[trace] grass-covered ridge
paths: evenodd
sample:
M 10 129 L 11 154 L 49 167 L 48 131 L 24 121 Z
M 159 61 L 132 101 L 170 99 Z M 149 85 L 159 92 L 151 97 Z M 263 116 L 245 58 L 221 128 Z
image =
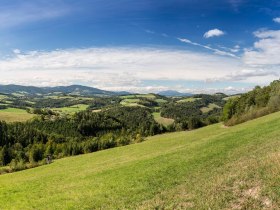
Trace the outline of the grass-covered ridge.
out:
M 57 160 L 52 164 L 28 170 L 0 176 L 0 209 L 152 209 L 156 208 L 177 209 L 276 209 L 280 204 L 280 139 L 279 134 L 280 112 L 226 129 L 221 124 L 217 124 L 193 131 L 172 133 L 152 137 L 142 143 L 116 148 L 95 153 Z

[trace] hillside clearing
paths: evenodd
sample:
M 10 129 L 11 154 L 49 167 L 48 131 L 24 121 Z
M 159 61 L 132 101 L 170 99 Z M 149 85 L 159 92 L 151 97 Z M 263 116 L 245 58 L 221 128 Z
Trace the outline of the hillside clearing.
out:
M 153 113 L 153 114 L 155 121 L 159 123 L 160 124 L 165 125 L 163 126 L 168 126 L 174 123 L 174 119 L 161 117 L 161 114 L 157 112 Z
M 213 103 L 211 103 L 206 107 L 202 107 L 200 110 L 204 113 L 210 112 L 211 111 L 216 108 L 221 109 L 221 107 Z
M 194 102 L 198 100 L 201 100 L 201 98 L 196 98 L 192 97 L 183 99 L 176 101 L 179 103 L 193 102 Z
M 280 205 L 280 134 L 279 130 L 280 112 L 226 129 L 221 128 L 221 123 L 188 132 L 180 132 L 160 135 L 149 138 L 143 143 L 126 146 L 89 154 L 57 160 L 52 164 L 28 170 L 0 176 L 0 209 L 164 209 L 277 209 Z
M 9 108 L 1 110 L 0 111 L 0 120 L 8 122 L 23 122 L 33 118 L 33 117 L 37 115 L 31 114 L 26 112 L 26 110 L 14 108 Z
M 83 111 L 87 109 L 88 107 L 88 105 L 82 104 L 76 104 L 78 105 L 68 106 L 70 107 L 55 108 L 52 110 L 56 111 L 63 112 L 71 114 L 73 114 L 79 111 Z

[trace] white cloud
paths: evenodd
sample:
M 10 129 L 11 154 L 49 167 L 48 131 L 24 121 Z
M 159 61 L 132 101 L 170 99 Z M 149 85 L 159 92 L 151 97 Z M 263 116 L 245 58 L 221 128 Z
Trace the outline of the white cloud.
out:
M 229 81 L 234 81 L 234 82 L 238 81 L 242 81 L 254 78 L 256 82 L 257 78 L 261 78 L 263 80 L 268 77 L 268 81 L 272 81 L 274 79 L 272 78 L 276 79 L 279 77 L 279 73 L 274 71 L 261 70 L 257 69 L 243 69 L 243 70 L 235 72 L 233 72 L 225 76 L 213 78 L 211 79 L 207 79 L 208 82 L 219 82 L 224 81 L 222 82 Z
M 280 65 L 280 30 L 259 30 L 261 31 L 256 31 L 254 34 L 259 40 L 254 43 L 254 47 L 251 49 L 246 49 L 243 58 L 244 63 L 251 66 L 265 66 L 271 68 L 271 67 L 276 65 Z
M 20 54 L 22 52 L 18 49 L 14 49 L 13 52 L 15 54 Z
M 276 17 L 278 18 L 274 18 L 273 21 L 277 23 L 280 23 L 280 17 Z
M 221 30 L 217 29 L 213 29 L 208 31 L 204 34 L 204 38 L 209 38 L 214 37 L 217 36 L 215 37 L 221 36 L 225 34 L 226 33 Z
M 180 86 L 168 85 L 178 81 L 183 84 L 192 81 L 203 83 L 203 81 L 216 82 L 220 82 L 230 84 L 237 81 L 262 84 L 279 78 L 278 69 L 268 68 L 267 65 L 257 65 L 259 60 L 252 57 L 249 53 L 259 53 L 263 56 L 263 52 L 257 49 L 258 44 L 255 44 L 255 48 L 246 54 L 240 59 L 233 54 L 229 56 L 228 52 L 222 51 L 193 42 L 187 39 L 178 39 L 182 42 L 205 48 L 214 52 L 214 54 L 193 52 L 183 50 L 163 48 L 136 48 L 132 47 L 126 48 L 98 48 L 70 49 L 50 51 L 40 51 L 20 52 L 20 50 L 14 50 L 14 54 L 7 58 L 0 59 L 0 84 L 15 84 L 45 86 L 51 86 L 77 84 L 87 85 L 109 90 L 125 90 L 135 92 L 155 92 L 163 90 L 173 89 L 184 92 L 229 92 L 229 90 L 222 88 L 206 88 L 210 85 L 205 82 L 205 87 L 198 88 L 194 87 L 190 89 L 185 87 Z M 254 34 L 258 37 L 270 37 L 266 39 L 275 39 L 275 32 L 259 32 Z M 153 85 L 153 81 L 160 81 L 165 80 L 164 86 L 158 85 Z M 227 57 L 219 55 L 226 53 Z M 239 88 L 237 92 L 242 92 Z M 268 33 L 266 36 L 262 33 Z M 237 45 L 235 48 L 240 49 Z
M 235 46 L 231 48 L 222 46 L 220 45 L 218 45 L 218 47 L 226 51 L 228 51 L 232 53 L 238 53 L 240 50 L 240 46 L 239 45 L 235 45 Z
M 228 57 L 224 57 L 202 53 L 197 53 L 186 51 L 171 49 L 143 48 L 89 48 L 85 49 L 73 49 L 44 52 L 33 51 L 25 53 L 16 54 L 11 58 L 0 60 L 0 83 L 10 84 L 11 83 L 42 86 L 49 86 L 75 84 L 84 84 L 101 88 L 114 89 L 121 87 L 137 87 L 145 89 L 142 84 L 144 80 L 175 80 L 188 81 L 193 80 L 198 81 L 202 81 L 208 78 L 213 78 L 217 75 L 226 75 L 241 68 L 238 60 Z

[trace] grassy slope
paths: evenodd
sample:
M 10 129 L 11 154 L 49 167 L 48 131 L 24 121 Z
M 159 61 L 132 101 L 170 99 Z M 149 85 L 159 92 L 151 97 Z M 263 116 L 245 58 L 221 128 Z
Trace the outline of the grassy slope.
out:
M 192 102 L 196 101 L 197 100 L 201 100 L 201 98 L 197 98 L 189 97 L 191 98 L 187 98 L 179 100 L 176 102 L 179 103 Z
M 154 112 L 153 115 L 156 122 L 159 122 L 157 123 L 164 125 L 162 126 L 167 126 L 172 124 L 173 122 L 174 124 L 174 119 L 161 117 L 161 114 L 157 112 Z
M 202 107 L 200 110 L 204 113 L 206 113 L 213 110 L 215 108 L 221 108 L 221 107 L 213 103 L 211 103 L 206 107 Z
M 58 111 L 65 112 L 71 114 L 73 114 L 79 111 L 83 111 L 87 109 L 88 107 L 88 105 L 82 104 L 76 104 L 78 105 L 74 105 L 69 107 L 55 108 L 53 108 L 54 111 Z
M 27 113 L 26 110 L 14 108 L 9 108 L 1 110 L 0 111 L 0 120 L 6 121 L 9 122 L 22 122 L 30 119 L 37 115 L 35 115 Z
M 0 209 L 94 209 L 98 208 L 105 209 L 150 209 L 164 207 L 168 209 L 259 209 L 263 208 L 276 209 L 280 204 L 280 133 L 279 129 L 280 119 L 280 112 L 230 128 L 222 128 L 221 123 L 190 132 L 172 133 L 153 137 L 142 143 L 103 151 L 85 155 L 57 160 L 53 164 L 19 172 L 0 176 Z

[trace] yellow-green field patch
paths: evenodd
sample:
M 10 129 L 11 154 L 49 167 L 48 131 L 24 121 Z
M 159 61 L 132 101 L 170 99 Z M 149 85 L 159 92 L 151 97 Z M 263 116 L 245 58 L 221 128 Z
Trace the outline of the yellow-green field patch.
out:
M 229 96 L 222 99 L 225 100 L 226 100 L 226 101 L 230 99 L 238 98 L 242 95 L 232 95 L 234 96 Z
M 197 100 L 201 100 L 201 98 L 197 98 L 189 97 L 191 98 L 187 98 L 176 101 L 179 103 L 192 102 L 196 101 Z
M 120 98 L 125 99 L 142 98 L 146 98 L 153 99 L 157 97 L 153 94 L 133 94 L 135 95 L 130 95 L 120 96 Z
M 120 103 L 121 105 L 126 106 L 142 106 L 144 105 L 138 104 L 140 101 L 140 99 L 134 98 L 126 98 L 128 99 L 123 99 Z
M 156 99 L 154 100 L 158 103 L 166 103 L 168 101 L 164 99 Z
M 221 107 L 213 103 L 211 103 L 206 107 L 202 107 L 200 110 L 204 113 L 206 113 L 213 110 L 213 109 L 218 108 L 220 109 Z
M 136 97 L 141 97 L 139 98 L 143 97 L 141 98 L 147 98 L 152 99 L 157 97 L 153 94 L 138 94 L 140 95 L 136 95 Z
M 160 113 L 156 112 L 153 113 L 153 114 L 155 121 L 159 123 L 160 124 L 165 125 L 163 126 L 168 126 L 174 123 L 174 119 L 161 117 Z
M 8 109 L 0 110 L 0 120 L 2 120 L 8 122 L 23 122 L 33 118 L 33 117 L 37 115 L 27 113 L 27 111 L 22 109 L 12 108 L 6 108 Z
M 82 104 L 79 104 L 75 105 L 69 107 L 55 108 L 54 107 L 53 111 L 64 112 L 69 114 L 73 114 L 79 111 L 83 111 L 87 109 L 88 107 L 88 105 Z

